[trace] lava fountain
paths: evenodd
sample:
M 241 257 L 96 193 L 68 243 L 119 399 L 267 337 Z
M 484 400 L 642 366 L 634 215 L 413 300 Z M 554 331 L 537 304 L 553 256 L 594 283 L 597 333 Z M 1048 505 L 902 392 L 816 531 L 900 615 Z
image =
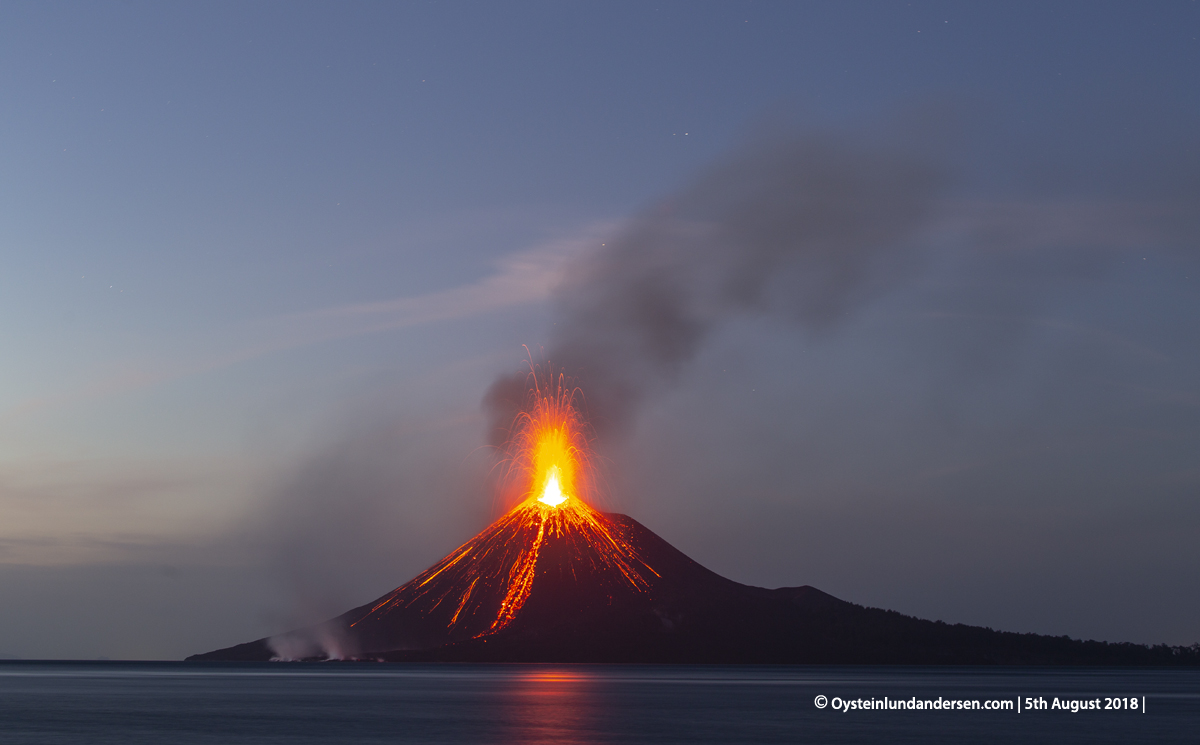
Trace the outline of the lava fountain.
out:
M 638 549 L 614 521 L 588 504 L 596 484 L 585 433 L 587 428 L 574 402 L 578 391 L 567 386 L 563 377 L 546 381 L 531 373 L 527 404 L 514 422 L 503 465 L 507 492 L 518 496 L 519 503 L 482 532 L 417 577 L 375 602 L 351 627 L 383 621 L 383 617 L 400 608 L 422 608 L 425 619 L 440 618 L 451 640 L 486 637 L 508 627 L 518 616 L 540 577 L 549 571 L 581 578 L 588 575 L 613 578 L 626 591 L 645 593 L 658 574 L 640 558 Z M 552 561 L 569 566 L 547 567 L 547 553 L 553 553 Z

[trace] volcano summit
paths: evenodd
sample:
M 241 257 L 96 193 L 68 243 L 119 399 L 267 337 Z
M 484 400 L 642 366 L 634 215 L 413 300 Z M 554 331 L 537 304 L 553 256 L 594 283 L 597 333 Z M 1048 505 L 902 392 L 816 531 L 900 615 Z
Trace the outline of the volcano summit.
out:
M 770 590 L 739 584 L 707 570 L 630 517 L 596 511 L 580 495 L 590 488 L 585 445 L 571 397 L 561 385 L 546 393 L 536 388 L 529 410 L 518 417 L 508 462 L 522 490 L 522 501 L 486 529 L 421 574 L 382 597 L 317 626 L 190 657 L 194 660 L 352 659 L 398 661 L 623 662 L 953 664 L 1197 664 L 1200 650 L 1080 641 L 927 621 L 848 603 L 808 586 Z

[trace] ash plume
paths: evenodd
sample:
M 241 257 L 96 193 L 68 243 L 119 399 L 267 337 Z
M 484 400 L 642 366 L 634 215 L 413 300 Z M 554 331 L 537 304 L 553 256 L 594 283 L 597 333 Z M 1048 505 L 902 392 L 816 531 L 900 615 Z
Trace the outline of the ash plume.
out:
M 555 323 L 545 355 L 553 367 L 573 378 L 586 395 L 585 408 L 600 439 L 626 434 L 639 407 L 649 396 L 672 385 L 720 323 L 736 314 L 773 312 L 811 333 L 829 329 L 865 300 L 885 290 L 914 263 L 916 243 L 944 177 L 940 168 L 926 159 L 840 137 L 806 135 L 748 147 L 700 175 L 691 185 L 636 217 L 618 237 L 574 262 L 554 296 Z M 494 446 L 503 442 L 526 389 L 525 374 L 498 377 L 484 397 L 490 420 L 489 439 Z

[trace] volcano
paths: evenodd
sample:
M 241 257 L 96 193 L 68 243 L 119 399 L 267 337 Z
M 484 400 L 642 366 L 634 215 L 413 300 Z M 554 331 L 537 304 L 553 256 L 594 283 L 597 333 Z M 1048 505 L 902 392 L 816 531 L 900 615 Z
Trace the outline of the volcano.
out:
M 583 532 L 555 507 L 523 504 L 426 571 L 386 595 L 320 625 L 195 656 L 190 661 L 265 661 L 275 659 L 356 659 L 390 661 L 523 662 L 649 662 L 682 663 L 1195 665 L 1197 650 L 1075 640 L 929 621 L 846 602 L 807 585 L 770 590 L 740 584 L 709 571 L 627 515 L 597 512 L 581 504 L 590 524 Z M 597 534 L 607 542 L 596 547 Z
M 570 393 L 560 384 L 547 391 L 535 385 L 530 403 L 514 424 L 508 460 L 519 503 L 487 528 L 415 578 L 379 598 L 319 625 L 187 658 L 196 661 L 264 661 L 276 659 L 352 659 L 390 661 L 959 664 L 1197 664 L 1200 648 L 1175 648 L 1082 641 L 928 621 L 849 603 L 808 586 L 767 589 L 739 584 L 704 568 L 631 517 L 595 510 L 584 497 L 594 489 L 581 424 Z

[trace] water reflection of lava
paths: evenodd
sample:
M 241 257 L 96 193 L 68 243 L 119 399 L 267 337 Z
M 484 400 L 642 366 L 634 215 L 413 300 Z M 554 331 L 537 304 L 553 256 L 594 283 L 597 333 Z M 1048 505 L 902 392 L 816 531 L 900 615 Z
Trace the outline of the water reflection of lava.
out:
M 514 676 L 511 689 L 505 695 L 506 741 L 515 742 L 577 743 L 581 745 L 598 742 L 602 731 L 601 710 L 598 699 L 598 679 L 585 671 L 548 667 Z

